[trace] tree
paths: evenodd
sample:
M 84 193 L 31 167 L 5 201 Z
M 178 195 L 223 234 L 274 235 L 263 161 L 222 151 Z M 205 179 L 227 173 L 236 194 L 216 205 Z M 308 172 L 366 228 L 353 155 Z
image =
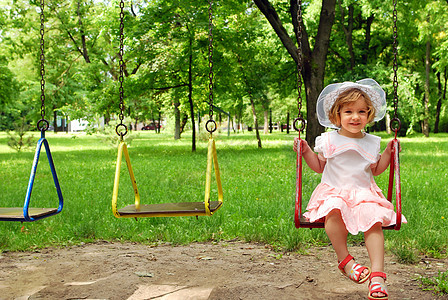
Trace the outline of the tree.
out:
M 19 92 L 18 94 L 19 87 L 18 83 L 14 75 L 8 67 L 6 58 L 0 55 L 0 122 L 0 130 L 9 129 L 13 129 L 14 120 L 20 117 L 21 113 L 18 108 L 24 109 L 23 105 L 19 106 L 13 104 L 21 101 L 19 99 Z
M 318 123 L 316 111 L 316 105 L 319 94 L 323 88 L 324 82 L 326 55 L 328 51 L 331 30 L 335 16 L 335 10 L 336 0 L 322 0 L 319 22 L 317 32 L 313 38 L 309 36 L 307 28 L 305 24 L 301 24 L 302 30 L 302 36 L 303 70 L 301 75 L 304 83 L 306 92 L 307 128 L 307 133 L 306 140 L 310 145 L 314 145 L 315 138 L 323 132 L 323 128 Z M 295 44 L 285 28 L 274 6 L 267 0 L 255 0 L 253 1 L 266 17 L 287 50 L 296 63 L 298 59 L 297 52 L 297 48 Z M 291 0 L 289 9 L 291 17 L 291 22 L 296 34 L 298 25 L 297 20 L 297 1 Z M 313 49 L 311 46 L 310 40 L 315 40 Z
M 446 55 L 448 47 L 448 40 L 445 33 L 448 31 L 448 25 L 446 22 L 446 18 L 448 18 L 447 7 L 448 9 L 448 1 L 434 1 L 426 6 L 427 10 L 431 11 L 432 20 L 431 25 L 432 29 L 431 32 L 433 51 L 432 50 L 433 62 L 430 69 L 436 74 L 437 88 L 437 100 L 435 114 L 434 128 L 433 132 L 438 134 L 439 130 L 440 122 L 443 104 L 446 103 L 447 77 L 448 58 Z M 448 132 L 448 123 L 446 126 Z

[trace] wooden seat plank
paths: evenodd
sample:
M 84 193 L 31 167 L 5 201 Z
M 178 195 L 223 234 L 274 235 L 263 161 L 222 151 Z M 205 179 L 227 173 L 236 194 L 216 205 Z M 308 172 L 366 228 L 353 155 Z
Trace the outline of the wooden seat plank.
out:
M 24 217 L 23 212 L 23 208 L 21 207 L 9 207 L 5 208 L 0 208 L 0 219 L 23 219 Z M 29 208 L 28 212 L 30 217 L 37 218 L 47 215 L 53 214 L 57 212 L 58 208 Z
M 301 216 L 300 219 L 300 227 L 307 228 L 325 228 L 325 218 L 320 219 L 315 222 L 311 222 L 307 219 L 305 217 Z M 387 229 L 390 230 L 395 228 L 395 225 L 390 225 L 388 226 L 383 226 L 383 229 Z
M 186 215 L 201 215 L 205 214 L 205 209 L 204 202 L 181 202 L 179 203 L 163 203 L 157 204 L 141 205 L 139 210 L 136 210 L 135 205 L 130 205 L 120 209 L 118 211 L 122 216 L 131 215 L 146 215 L 149 217 L 153 215 L 179 216 Z M 220 208 L 223 202 L 217 201 L 210 201 L 210 211 L 213 212 Z

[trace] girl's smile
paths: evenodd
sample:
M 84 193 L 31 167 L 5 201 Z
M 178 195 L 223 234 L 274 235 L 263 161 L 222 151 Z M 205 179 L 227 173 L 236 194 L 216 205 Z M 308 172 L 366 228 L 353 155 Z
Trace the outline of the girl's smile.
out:
M 369 109 L 364 98 L 362 97 L 357 100 L 357 101 L 345 104 L 341 108 L 339 113 L 340 117 L 341 127 L 339 133 L 344 136 L 354 138 L 362 138 L 364 135 L 362 131 L 367 124 L 368 118 L 368 113 Z

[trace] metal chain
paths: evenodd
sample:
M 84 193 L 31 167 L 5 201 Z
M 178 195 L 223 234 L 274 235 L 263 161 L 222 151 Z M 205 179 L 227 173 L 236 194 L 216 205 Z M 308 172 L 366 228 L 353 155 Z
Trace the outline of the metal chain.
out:
M 45 119 L 45 42 L 44 37 L 45 29 L 44 25 L 45 23 L 44 8 L 45 4 L 44 0 L 40 0 L 40 10 L 41 8 L 40 17 L 41 24 L 40 29 L 40 58 L 41 70 L 40 68 L 41 82 L 41 119 L 38 123 L 38 130 L 44 131 L 48 129 L 48 123 Z M 41 122 L 46 122 L 47 126 L 40 127 Z
M 297 3 L 298 8 L 297 11 L 297 34 L 296 34 L 298 46 L 297 49 L 297 89 L 298 93 L 297 100 L 298 115 L 293 124 L 294 129 L 299 132 L 299 136 L 300 138 L 300 133 L 304 131 L 305 127 L 305 121 L 302 114 L 302 88 L 303 84 L 302 79 L 303 58 L 302 49 L 302 25 L 303 21 L 302 14 L 302 1 L 298 0 Z M 296 127 L 298 122 L 301 122 L 301 128 Z
M 119 48 L 119 80 L 120 88 L 119 86 L 120 102 L 119 106 L 120 108 L 120 115 L 119 113 L 120 124 L 124 123 L 123 122 L 125 105 L 124 107 L 124 91 L 123 87 L 124 75 L 124 59 L 123 61 L 124 53 L 124 0 L 121 0 L 120 3 L 120 29 L 119 27 L 120 32 L 119 43 L 120 43 Z
M 393 7 L 394 5 L 393 14 L 393 67 L 394 74 L 393 81 L 393 89 L 394 87 L 393 95 L 394 117 L 395 118 L 397 118 L 398 100 L 398 96 L 397 92 L 398 86 L 398 80 L 397 76 L 398 66 L 397 58 L 398 52 L 397 38 L 398 34 L 397 25 L 397 0 L 393 0 Z
M 301 113 L 302 105 L 302 98 L 301 94 L 302 88 L 302 79 L 301 75 L 302 71 L 302 20 L 302 10 L 301 6 L 302 6 L 301 0 L 298 0 L 297 23 L 297 40 L 298 44 L 297 53 L 297 70 L 298 74 L 297 78 L 298 100 L 298 106 L 297 104 L 298 110 L 298 117 L 301 118 L 302 116 L 302 111 Z
M 213 117 L 213 81 L 214 77 L 213 66 L 213 21 L 212 0 L 210 0 L 209 3 L 209 10 L 208 8 L 209 16 L 209 114 L 211 120 Z
M 120 111 L 119 115 L 120 123 L 116 127 L 116 132 L 122 139 L 127 133 L 127 128 L 125 124 L 123 124 L 125 107 L 124 102 L 124 90 L 123 86 L 124 78 L 124 0 L 121 0 L 119 5 L 120 7 L 120 12 L 119 16 L 120 20 L 119 37 L 119 69 L 120 67 L 119 74 L 119 97 L 120 101 L 119 105 Z M 124 132 L 119 132 L 120 127 L 124 127 Z
M 390 127 L 395 133 L 395 138 L 401 126 L 401 122 L 398 117 L 398 75 L 397 77 L 398 65 L 397 59 L 398 53 L 398 44 L 397 39 L 398 35 L 397 22 L 398 18 L 397 7 L 397 0 L 393 0 L 393 74 L 394 72 L 393 79 L 393 100 L 394 116 L 391 121 Z
M 209 0 L 209 6 L 208 10 L 209 16 L 209 68 L 209 119 L 206 124 L 206 130 L 211 133 L 215 131 L 217 127 L 216 123 L 213 119 L 213 103 L 214 97 L 213 92 L 214 82 L 213 59 L 213 12 L 212 7 L 213 1 Z M 214 126 L 211 130 L 209 127 L 210 124 L 213 124 Z

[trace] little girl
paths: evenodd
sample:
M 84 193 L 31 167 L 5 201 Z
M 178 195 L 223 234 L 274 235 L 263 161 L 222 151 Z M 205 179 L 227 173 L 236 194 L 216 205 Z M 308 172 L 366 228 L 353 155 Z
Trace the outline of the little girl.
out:
M 369 123 L 380 120 L 384 117 L 386 109 L 386 96 L 384 91 L 374 79 L 363 79 L 355 83 L 347 82 L 327 85 L 321 93 L 317 102 L 317 112 L 320 125 L 336 129 L 325 133 L 316 138 L 314 152 L 305 141 L 302 155 L 310 168 L 318 173 L 323 173 L 321 181 L 313 193 L 304 215 L 311 223 L 325 216 L 325 230 L 337 255 L 341 272 L 357 283 L 363 283 L 370 279 L 368 299 L 389 299 L 385 284 L 386 276 L 384 272 L 384 241 L 382 227 L 395 224 L 396 216 L 392 205 L 384 196 L 372 177 L 378 175 L 388 168 L 393 143 L 389 142 L 384 152 L 380 156 L 380 138 L 366 133 L 362 130 Z M 347 233 L 355 235 L 360 231 L 364 233 L 366 246 L 371 262 L 371 268 L 356 264 L 347 247 Z

